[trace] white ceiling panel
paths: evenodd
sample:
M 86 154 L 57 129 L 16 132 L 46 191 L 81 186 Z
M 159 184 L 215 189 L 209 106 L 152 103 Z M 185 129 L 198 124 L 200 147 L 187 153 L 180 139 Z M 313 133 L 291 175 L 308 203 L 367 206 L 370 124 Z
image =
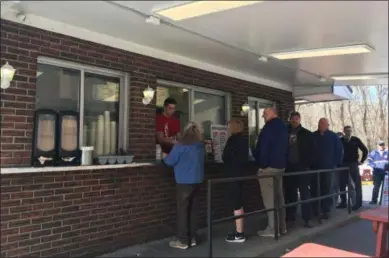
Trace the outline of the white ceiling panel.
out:
M 364 54 L 311 58 L 283 61 L 287 65 L 319 75 L 326 76 L 337 74 L 388 73 L 388 1 L 264 1 L 264 2 L 249 6 L 181 21 L 177 23 L 186 28 L 246 50 L 260 54 L 267 54 L 286 51 L 321 48 L 360 43 L 368 43 L 374 47 L 375 52 Z
M 333 84 L 330 75 L 370 73 L 388 73 L 388 1 L 266 1 L 248 6 L 172 23 L 164 18 L 160 26 L 145 23 L 145 15 L 153 14 L 153 10 L 160 9 L 179 4 L 185 1 L 113 1 L 114 3 L 107 1 L 24 1 L 12 7 L 32 14 L 59 21 L 118 38 L 200 61 L 235 70 L 248 74 L 294 85 L 322 86 Z M 276 52 L 354 44 L 357 43 L 366 43 L 374 47 L 374 52 L 365 54 L 311 58 L 292 60 L 270 60 L 266 62 L 258 61 L 258 56 Z M 358 84 L 375 83 L 379 81 L 358 81 Z M 326 82 L 320 81 L 320 76 L 328 77 Z

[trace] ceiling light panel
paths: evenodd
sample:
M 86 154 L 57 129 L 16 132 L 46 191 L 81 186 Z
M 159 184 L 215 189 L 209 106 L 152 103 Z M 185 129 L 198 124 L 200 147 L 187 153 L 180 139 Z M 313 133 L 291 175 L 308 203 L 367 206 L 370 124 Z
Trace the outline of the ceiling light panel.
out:
M 163 16 L 175 21 L 178 21 L 195 17 L 228 10 L 245 6 L 261 2 L 264 1 L 196 1 L 189 3 L 169 8 L 157 11 L 155 13 L 161 16 Z
M 388 74 L 363 74 L 359 75 L 352 75 L 332 76 L 332 79 L 339 81 L 357 80 L 366 80 L 379 79 L 388 78 Z
M 360 44 L 356 45 L 342 46 L 337 47 L 325 48 L 312 49 L 292 51 L 286 52 L 282 52 L 269 54 L 269 56 L 282 60 L 292 59 L 309 58 L 315 57 L 334 56 L 340 55 L 357 54 L 368 53 L 373 51 L 374 49 L 370 46 L 366 44 Z

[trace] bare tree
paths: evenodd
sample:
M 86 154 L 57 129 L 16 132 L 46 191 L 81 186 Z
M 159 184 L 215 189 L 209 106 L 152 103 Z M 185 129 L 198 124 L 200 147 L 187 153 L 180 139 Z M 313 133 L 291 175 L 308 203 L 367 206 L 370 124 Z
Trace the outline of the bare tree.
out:
M 330 121 L 332 129 L 333 128 L 335 128 L 335 124 L 333 118 L 332 106 L 331 103 L 325 103 L 327 104 L 328 112 L 329 117 L 328 117 Z
M 381 139 L 387 142 L 388 138 L 388 85 L 377 86 L 360 86 L 352 87 L 353 91 L 353 95 L 351 100 L 316 103 L 312 104 L 299 104 L 298 109 L 302 115 L 304 126 L 311 130 L 317 130 L 317 120 L 322 117 L 327 117 L 331 124 L 331 129 L 335 131 L 340 131 L 345 125 L 350 124 L 353 128 L 354 133 L 371 149 L 375 148 L 375 140 Z
M 354 120 L 354 115 L 352 111 L 352 101 L 350 100 L 351 101 L 347 101 L 347 107 L 348 111 L 351 124 L 351 125 L 354 131 L 355 129 L 356 131 L 356 128 Z
M 361 93 L 363 105 L 363 115 L 362 126 L 365 135 L 368 135 L 368 108 L 369 110 L 367 91 L 366 89 L 361 87 L 359 89 Z M 367 137 L 367 145 L 371 148 L 372 146 L 370 137 Z
M 324 105 L 324 113 L 326 118 L 328 118 L 327 105 L 329 103 L 324 103 L 323 107 Z
M 342 100 L 340 107 L 340 119 L 341 127 L 344 128 L 345 126 L 345 120 L 344 107 L 344 103 Z
M 379 126 L 377 123 L 377 125 L 379 128 L 379 136 L 382 140 L 386 138 L 387 134 L 387 128 L 386 124 L 387 120 L 385 118 L 385 109 L 387 110 L 387 105 L 385 108 L 384 104 L 385 99 L 384 101 L 385 96 L 383 95 L 387 95 L 383 86 L 381 85 L 376 85 L 375 88 L 377 92 L 378 102 L 378 113 L 379 121 L 381 122 Z

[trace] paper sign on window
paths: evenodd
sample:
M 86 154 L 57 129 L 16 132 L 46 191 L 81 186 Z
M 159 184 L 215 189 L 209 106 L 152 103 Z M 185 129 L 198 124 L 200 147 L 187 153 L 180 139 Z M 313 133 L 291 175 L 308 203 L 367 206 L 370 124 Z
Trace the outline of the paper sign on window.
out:
M 213 142 L 213 146 L 215 162 L 223 162 L 222 160 L 222 156 L 228 137 L 228 127 L 224 125 L 211 125 L 211 137 Z

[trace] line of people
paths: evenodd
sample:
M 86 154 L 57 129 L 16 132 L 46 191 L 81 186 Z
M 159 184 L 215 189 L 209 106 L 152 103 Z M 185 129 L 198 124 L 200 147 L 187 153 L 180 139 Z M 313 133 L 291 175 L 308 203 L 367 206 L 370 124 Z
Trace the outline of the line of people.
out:
M 280 205 L 298 202 L 298 191 L 300 194 L 300 199 L 305 200 L 316 197 L 327 195 L 335 192 L 338 184 L 337 175 L 329 172 L 325 173 L 293 176 L 293 172 L 301 172 L 310 170 L 331 169 L 342 166 L 343 156 L 343 146 L 338 136 L 329 129 L 329 123 L 327 118 L 320 118 L 317 131 L 311 132 L 301 125 L 301 115 L 297 112 L 293 112 L 290 116 L 289 125 L 285 125 L 278 116 L 276 108 L 272 107 L 264 110 L 263 117 L 266 123 L 261 132 L 258 138 L 257 147 L 253 151 L 255 159 L 259 166 L 258 175 L 275 175 L 283 173 L 290 173 L 291 175 L 284 178 L 278 185 L 277 193 L 280 197 Z M 320 217 L 324 219 L 329 219 L 335 198 L 328 198 L 321 201 L 321 206 L 319 210 L 319 202 L 307 203 L 301 205 L 302 217 L 305 227 L 309 228 L 313 227 L 312 217 Z M 288 228 L 292 227 L 296 220 L 296 206 L 281 209 L 277 223 L 279 227 L 278 231 L 282 234 L 286 233 Z M 270 179 L 260 179 L 259 182 L 265 208 L 269 209 L 273 208 L 273 181 Z M 258 233 L 260 236 L 273 237 L 275 233 L 273 212 L 268 212 L 268 225 L 266 229 Z M 318 192 L 317 177 L 320 177 L 320 194 Z
M 308 175 L 288 176 L 278 184 L 276 191 L 280 199 L 280 205 L 297 202 L 300 192 L 300 199 L 304 200 L 333 193 L 344 190 L 346 186 L 356 192 L 353 202 L 355 211 L 362 206 L 362 195 L 361 180 L 358 169 L 358 164 L 366 160 L 368 151 L 360 139 L 352 135 L 351 127 L 344 127 L 345 135 L 342 139 L 335 133 L 330 130 L 328 119 L 320 118 L 317 131 L 311 132 L 301 125 L 301 115 L 297 112 L 292 112 L 287 126 L 278 116 L 276 108 L 272 107 L 264 109 L 263 116 L 266 123 L 258 136 L 257 146 L 252 152 L 258 167 L 257 175 L 274 175 L 320 169 L 333 169 L 337 167 L 346 166 L 350 168 L 349 173 L 325 173 Z M 176 104 L 175 100 L 168 98 L 164 104 L 164 111 L 157 119 L 156 137 L 162 148 L 165 157 L 162 162 L 169 167 L 174 167 L 176 184 L 177 212 L 177 229 L 176 238 L 170 241 L 169 245 L 174 248 L 186 249 L 197 245 L 197 227 L 198 193 L 199 189 L 204 180 L 205 149 L 200 129 L 197 124 L 190 122 L 180 133 L 179 122 L 172 117 Z M 232 120 L 227 123 L 230 135 L 223 152 L 223 160 L 226 177 L 237 177 L 244 176 L 244 171 L 248 162 L 249 143 L 243 133 L 245 124 L 239 120 Z M 309 228 L 313 227 L 312 219 L 319 216 L 324 219 L 330 219 L 332 208 L 336 206 L 337 197 L 322 199 L 320 210 L 317 202 L 303 204 L 301 208 L 305 227 Z M 273 212 L 268 212 L 268 225 L 266 229 L 258 232 L 259 236 L 270 237 L 275 237 L 275 225 L 278 224 L 280 234 L 286 234 L 289 226 L 293 226 L 296 219 L 296 207 L 290 207 L 281 211 L 275 224 Z M 242 182 L 235 181 L 228 184 L 227 197 L 235 216 L 244 215 Z M 274 187 L 272 178 L 260 178 L 259 182 L 263 203 L 266 209 L 274 208 Z M 244 231 L 244 218 L 235 219 L 235 229 L 233 233 L 227 235 L 225 241 L 241 243 L 246 241 Z M 346 208 L 346 197 L 341 194 L 341 202 L 338 208 Z M 364 154 L 359 162 L 358 148 Z M 320 179 L 320 194 L 318 190 L 318 175 Z M 368 159 L 373 159 L 376 154 L 372 153 Z M 380 170 L 382 161 L 376 167 Z

